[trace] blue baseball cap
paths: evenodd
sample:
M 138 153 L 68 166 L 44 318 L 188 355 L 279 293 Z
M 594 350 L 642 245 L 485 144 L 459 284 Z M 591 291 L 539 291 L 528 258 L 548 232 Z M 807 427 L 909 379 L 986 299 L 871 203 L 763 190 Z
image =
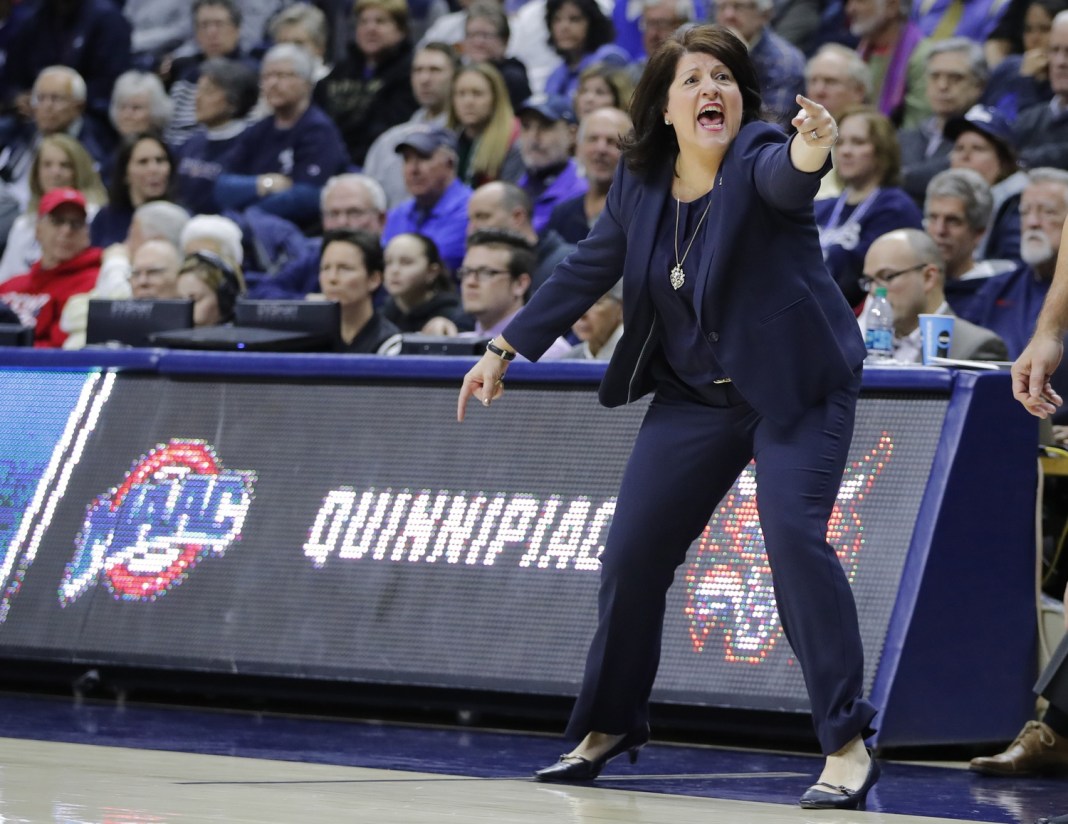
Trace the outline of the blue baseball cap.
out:
M 417 127 L 408 133 L 397 145 L 395 149 L 396 153 L 402 153 L 405 148 L 410 148 L 426 158 L 431 155 L 438 149 L 444 147 L 448 148 L 455 152 L 457 148 L 457 142 L 456 135 L 450 130 L 441 126 L 424 125 Z
M 996 144 L 1003 153 L 1015 159 L 1015 143 L 1012 128 L 1008 120 L 997 109 L 976 104 L 963 115 L 950 119 L 946 124 L 943 131 L 944 137 L 950 141 L 955 141 L 958 136 L 967 131 L 978 132 Z
M 571 124 L 577 124 L 577 119 L 571 103 L 565 96 L 556 95 L 537 94 L 528 98 L 519 106 L 517 113 L 521 118 L 524 112 L 532 111 L 551 123 L 561 121 Z

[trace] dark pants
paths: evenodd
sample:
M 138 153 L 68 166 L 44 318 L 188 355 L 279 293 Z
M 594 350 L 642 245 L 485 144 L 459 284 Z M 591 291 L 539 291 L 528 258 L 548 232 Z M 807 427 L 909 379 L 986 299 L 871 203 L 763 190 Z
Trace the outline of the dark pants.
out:
M 819 742 L 824 753 L 834 753 L 859 734 L 867 733 L 876 709 L 862 698 L 863 654 L 855 605 L 846 574 L 825 535 L 847 458 L 860 382 L 859 374 L 849 385 L 836 391 L 789 426 L 778 425 L 756 414 L 731 385 L 723 386 L 720 397 L 703 404 L 675 390 L 658 392 L 645 417 L 625 472 L 613 521 L 602 557 L 598 626 L 588 656 L 583 684 L 566 733 L 576 739 L 593 730 L 618 735 L 648 724 L 648 701 L 658 667 L 667 590 L 687 551 L 747 463 L 755 457 L 759 512 L 782 627 L 804 673 Z

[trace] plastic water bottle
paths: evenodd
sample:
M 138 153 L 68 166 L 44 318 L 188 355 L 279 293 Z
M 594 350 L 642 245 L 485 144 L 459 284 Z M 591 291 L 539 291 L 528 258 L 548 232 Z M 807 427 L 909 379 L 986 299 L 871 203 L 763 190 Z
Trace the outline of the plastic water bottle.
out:
M 886 287 L 877 287 L 865 315 L 865 340 L 867 352 L 866 363 L 876 364 L 892 362 L 893 357 L 894 320 L 893 312 L 888 300 Z

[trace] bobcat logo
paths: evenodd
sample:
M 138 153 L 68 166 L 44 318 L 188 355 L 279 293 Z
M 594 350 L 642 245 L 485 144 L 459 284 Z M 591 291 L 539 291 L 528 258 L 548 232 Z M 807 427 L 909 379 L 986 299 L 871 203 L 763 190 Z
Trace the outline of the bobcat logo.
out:
M 759 664 L 774 649 L 782 634 L 757 511 L 755 472 L 751 463 L 743 472 L 701 535 L 696 558 L 685 571 L 686 597 L 684 612 L 689 622 L 689 634 L 695 653 L 702 653 L 711 638 L 722 639 L 725 661 Z M 847 468 L 828 526 L 827 540 L 834 547 L 850 581 L 854 580 L 857 559 L 865 543 L 861 504 L 892 455 L 893 443 L 889 434 L 883 431 L 873 449 Z

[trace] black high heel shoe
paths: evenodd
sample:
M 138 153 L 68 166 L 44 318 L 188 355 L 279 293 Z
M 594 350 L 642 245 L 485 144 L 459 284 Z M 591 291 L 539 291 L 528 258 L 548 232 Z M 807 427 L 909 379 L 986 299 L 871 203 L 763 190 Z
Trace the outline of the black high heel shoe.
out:
M 536 771 L 534 775 L 536 780 L 548 782 L 574 782 L 591 781 L 597 778 L 606 763 L 626 751 L 632 764 L 637 761 L 640 749 L 648 742 L 650 735 L 649 727 L 647 726 L 640 730 L 630 732 L 606 752 L 596 759 L 588 759 L 578 756 L 562 755 L 556 763 Z
M 863 783 L 859 789 L 852 790 L 844 786 L 835 786 L 822 781 L 809 788 L 801 797 L 799 803 L 802 808 L 811 809 L 837 809 L 864 810 L 868 793 L 880 776 L 880 767 L 869 749 L 870 762 L 868 772 Z M 828 792 L 818 789 L 822 786 L 834 791 Z

